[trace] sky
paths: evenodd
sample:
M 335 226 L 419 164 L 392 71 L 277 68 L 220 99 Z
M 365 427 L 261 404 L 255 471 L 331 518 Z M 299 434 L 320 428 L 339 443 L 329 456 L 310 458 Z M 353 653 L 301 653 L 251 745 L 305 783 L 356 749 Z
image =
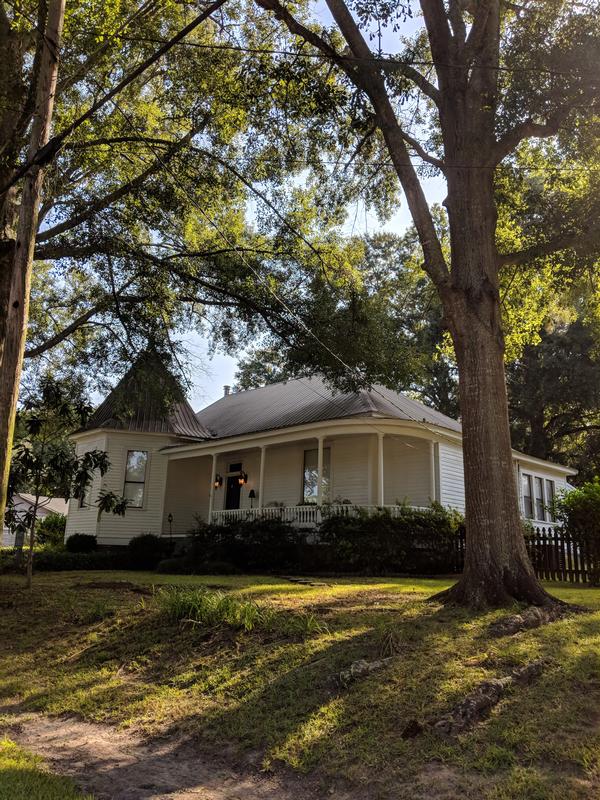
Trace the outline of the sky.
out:
M 233 384 L 239 354 L 233 356 L 220 352 L 210 356 L 207 342 L 198 336 L 190 336 L 184 340 L 192 358 L 191 369 L 192 384 L 187 395 L 195 412 L 223 396 L 223 386 Z M 354 209 L 349 213 L 345 233 L 359 235 L 385 230 L 401 234 L 412 222 L 403 196 L 398 210 L 390 220 L 382 224 L 374 213 L 365 213 L 365 208 Z M 429 203 L 440 203 L 445 197 L 445 184 L 439 177 L 422 181 Z M 315 15 L 324 25 L 332 24 L 332 19 L 323 0 L 318 0 L 315 6 Z M 385 52 L 394 52 L 399 49 L 393 33 L 383 31 L 382 48 Z M 402 26 L 402 35 L 411 35 L 421 24 L 419 20 L 407 20 Z

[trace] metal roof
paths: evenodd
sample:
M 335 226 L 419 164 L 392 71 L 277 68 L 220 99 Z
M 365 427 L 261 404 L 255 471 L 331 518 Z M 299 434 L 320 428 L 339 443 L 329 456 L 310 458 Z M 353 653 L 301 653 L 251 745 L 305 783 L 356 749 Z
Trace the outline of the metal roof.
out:
M 292 380 L 255 389 L 229 394 L 199 412 L 196 416 L 201 425 L 212 433 L 214 438 L 223 438 L 295 426 L 314 422 L 364 416 L 369 417 L 391 418 L 428 424 L 458 432 L 462 431 L 460 423 L 402 394 L 379 386 L 350 393 L 336 393 L 326 385 L 321 378 L 312 377 Z
M 160 361 L 144 354 L 131 368 L 91 416 L 83 427 L 77 433 L 98 429 L 113 429 L 126 431 L 169 434 L 190 439 L 203 440 L 212 436 L 197 418 L 192 408 L 182 395 L 172 375 Z M 165 396 L 174 398 L 165 403 Z

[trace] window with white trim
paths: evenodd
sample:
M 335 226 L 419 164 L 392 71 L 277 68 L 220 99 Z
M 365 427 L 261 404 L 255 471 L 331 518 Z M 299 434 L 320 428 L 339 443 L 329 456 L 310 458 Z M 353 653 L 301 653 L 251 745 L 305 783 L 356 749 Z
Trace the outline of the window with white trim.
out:
M 545 482 L 546 486 L 546 495 L 545 499 L 546 501 L 547 515 L 549 520 L 556 523 L 556 518 L 554 512 L 554 505 L 556 493 L 555 481 L 547 478 Z
M 303 503 L 308 504 L 313 503 L 317 503 L 318 497 L 318 449 L 304 450 L 303 481 Z M 322 495 L 323 501 L 328 502 L 330 494 L 330 448 L 323 448 L 323 464 L 322 487 Z
M 148 456 L 148 451 L 128 450 L 127 457 L 124 487 L 123 496 L 129 500 L 128 508 L 140 508 L 143 506 Z
M 537 520 L 545 521 L 546 517 L 544 494 L 544 487 L 543 478 L 536 476 L 534 479 L 535 503 L 535 516 Z
M 533 496 L 533 491 L 532 476 L 526 473 L 522 473 L 522 486 L 523 504 L 524 516 L 528 519 L 534 519 Z

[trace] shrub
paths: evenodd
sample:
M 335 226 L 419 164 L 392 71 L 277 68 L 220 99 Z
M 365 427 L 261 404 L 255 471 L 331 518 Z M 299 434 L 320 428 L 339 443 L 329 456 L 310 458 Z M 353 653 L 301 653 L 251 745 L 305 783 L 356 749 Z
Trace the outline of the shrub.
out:
M 573 538 L 577 544 L 585 549 L 587 557 L 592 583 L 597 585 L 600 581 L 600 478 L 584 484 L 578 488 L 563 494 L 556 500 L 554 510 L 557 521 L 562 523 L 566 534 Z
M 72 553 L 89 553 L 97 549 L 97 538 L 93 535 L 79 533 L 75 533 L 68 537 L 65 543 L 65 546 L 68 551 Z
M 178 557 L 171 557 L 160 561 L 156 568 L 157 572 L 163 574 L 229 575 L 236 574 L 240 574 L 240 570 L 234 565 L 229 562 L 221 561 L 207 561 L 199 563 L 195 563 L 192 559 L 185 555 L 181 555 Z
M 170 547 L 169 543 L 160 537 L 150 533 L 146 533 L 135 537 L 130 540 L 127 546 L 127 551 L 129 560 L 129 564 L 132 569 L 149 570 L 155 569 L 160 561 L 165 558 Z
M 359 509 L 353 509 L 350 515 L 331 515 L 322 522 L 319 531 L 319 540 L 328 550 L 325 560 L 335 570 L 374 574 L 398 573 L 435 574 L 453 572 L 456 567 L 456 538 L 462 522 L 460 516 L 437 505 L 424 511 L 407 507 L 402 507 L 394 517 L 387 509 L 371 515 Z
M 301 559 L 301 549 L 305 538 L 303 533 L 293 528 L 290 524 L 275 520 L 259 518 L 220 526 L 201 524 L 192 532 L 185 550 L 185 557 L 192 570 L 206 572 L 206 565 L 211 562 L 223 562 L 231 564 L 238 569 L 246 571 L 282 569 L 292 568 L 298 565 Z
M 54 546 L 62 546 L 64 542 L 65 531 L 66 527 L 66 516 L 62 514 L 52 512 L 39 520 L 36 526 L 36 540 L 41 544 L 46 544 Z
M 34 570 L 41 571 L 97 570 L 105 570 L 126 569 L 128 565 L 124 548 L 116 548 L 112 550 L 100 550 L 84 553 L 80 552 L 72 553 L 65 551 L 47 549 L 34 554 L 33 566 Z

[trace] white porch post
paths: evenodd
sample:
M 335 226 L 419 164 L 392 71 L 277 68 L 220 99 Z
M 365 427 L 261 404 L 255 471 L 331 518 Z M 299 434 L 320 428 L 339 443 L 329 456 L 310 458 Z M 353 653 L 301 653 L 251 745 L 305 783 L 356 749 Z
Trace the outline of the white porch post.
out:
M 323 437 L 318 437 L 318 461 L 317 468 L 318 472 L 317 481 L 317 505 L 322 505 L 323 499 Z
M 212 521 L 212 516 L 214 501 L 215 485 L 214 487 L 216 476 L 217 458 L 216 454 L 212 454 L 212 461 L 211 478 L 209 495 L 208 518 L 209 525 Z
M 439 444 L 432 440 L 430 443 L 431 478 L 431 494 L 430 499 L 434 502 L 440 502 L 440 492 L 438 472 L 439 468 Z
M 384 442 L 384 435 L 382 432 L 378 432 L 378 443 L 377 447 L 378 465 L 378 505 L 382 507 L 385 505 L 384 488 L 384 450 L 383 446 Z
M 258 500 L 257 507 L 262 510 L 263 506 L 264 478 L 265 460 L 265 456 L 266 446 L 262 445 L 260 449 L 260 460 L 259 479 L 258 496 Z

